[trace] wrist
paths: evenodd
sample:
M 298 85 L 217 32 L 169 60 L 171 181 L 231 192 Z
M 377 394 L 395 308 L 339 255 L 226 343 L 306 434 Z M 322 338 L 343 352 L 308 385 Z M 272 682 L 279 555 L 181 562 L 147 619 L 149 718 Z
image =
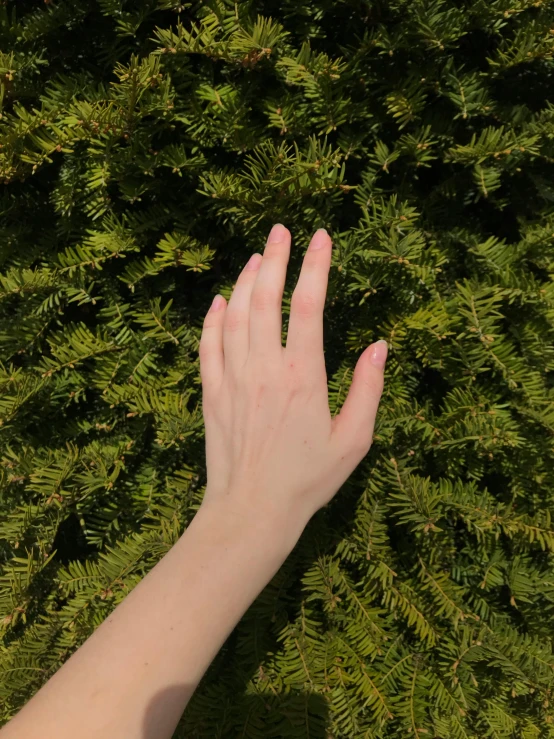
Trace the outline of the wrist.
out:
M 250 540 L 253 545 L 259 545 L 262 552 L 272 552 L 282 555 L 283 561 L 293 549 L 301 535 L 309 519 L 305 513 L 267 500 L 262 502 L 255 500 L 255 495 L 249 496 L 242 491 L 240 496 L 231 491 L 220 492 L 207 489 L 202 503 L 196 515 L 207 522 L 211 526 L 222 526 L 230 537 L 237 537 Z

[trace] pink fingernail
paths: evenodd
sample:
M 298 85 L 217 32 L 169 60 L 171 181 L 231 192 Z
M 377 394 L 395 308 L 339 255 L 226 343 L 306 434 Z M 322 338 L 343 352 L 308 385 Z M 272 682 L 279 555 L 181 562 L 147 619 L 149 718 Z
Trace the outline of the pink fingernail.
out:
M 219 294 L 215 296 L 211 306 L 211 310 L 215 312 L 219 310 L 223 307 L 224 303 L 224 298 L 220 295 Z
M 277 222 L 272 228 L 268 237 L 267 242 L 268 243 L 284 241 L 288 237 L 288 232 L 286 228 L 281 224 Z
M 263 257 L 258 253 L 254 253 L 250 258 L 246 265 L 245 270 L 254 270 L 258 268 L 261 261 Z
M 383 369 L 385 365 L 387 357 L 388 351 L 388 345 L 386 340 L 379 340 L 374 344 L 372 349 L 370 353 L 370 362 L 375 366 L 381 369 Z
M 321 248 L 329 243 L 329 237 L 328 232 L 323 228 L 319 228 L 315 233 L 310 243 L 309 248 L 310 252 Z

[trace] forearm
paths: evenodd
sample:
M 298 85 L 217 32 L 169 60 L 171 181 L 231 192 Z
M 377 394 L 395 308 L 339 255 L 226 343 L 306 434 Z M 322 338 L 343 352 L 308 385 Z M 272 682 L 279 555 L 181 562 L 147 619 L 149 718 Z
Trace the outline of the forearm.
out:
M 259 514 L 239 516 L 225 504 L 201 508 L 180 540 L 137 586 L 85 643 L 0 733 L 0 739 L 51 739 L 122 737 L 126 739 L 162 739 L 171 737 L 184 708 L 202 676 L 229 634 L 252 602 L 278 569 L 294 545 L 304 526 L 295 521 L 292 532 L 290 522 Z

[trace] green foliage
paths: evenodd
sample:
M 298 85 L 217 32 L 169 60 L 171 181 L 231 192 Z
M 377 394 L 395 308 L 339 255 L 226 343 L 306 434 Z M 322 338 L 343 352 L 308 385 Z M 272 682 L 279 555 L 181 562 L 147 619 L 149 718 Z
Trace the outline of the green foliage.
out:
M 548 99 L 554 76 L 554 4 L 549 0 L 391 0 L 249 2 L 157 0 L 21 0 L 0 5 L 0 337 L 0 721 L 8 721 L 176 541 L 198 509 L 206 481 L 198 351 L 202 320 L 216 291 L 229 297 L 238 273 L 275 221 L 287 224 L 294 237 L 284 304 L 285 320 L 308 237 L 320 225 L 331 231 L 334 247 L 325 322 L 330 407 L 335 415 L 345 398 L 359 352 L 378 337 L 390 342 L 386 384 L 371 451 L 330 505 L 313 519 L 288 561 L 237 626 L 188 706 L 175 736 L 487 739 L 553 739 L 554 521 L 554 106 Z

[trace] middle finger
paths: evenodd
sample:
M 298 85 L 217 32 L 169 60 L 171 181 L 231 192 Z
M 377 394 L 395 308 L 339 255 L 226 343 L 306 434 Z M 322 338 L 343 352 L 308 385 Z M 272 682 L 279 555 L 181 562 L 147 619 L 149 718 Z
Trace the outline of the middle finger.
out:
M 282 300 L 286 278 L 287 267 L 290 255 L 291 234 L 282 224 L 276 224 L 270 232 L 264 252 L 263 257 L 251 295 L 250 312 L 249 353 L 265 357 L 276 358 L 282 356 Z

